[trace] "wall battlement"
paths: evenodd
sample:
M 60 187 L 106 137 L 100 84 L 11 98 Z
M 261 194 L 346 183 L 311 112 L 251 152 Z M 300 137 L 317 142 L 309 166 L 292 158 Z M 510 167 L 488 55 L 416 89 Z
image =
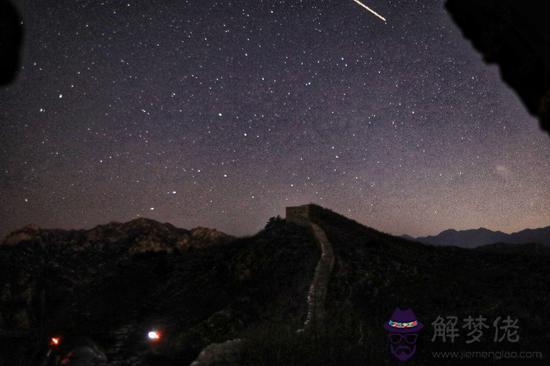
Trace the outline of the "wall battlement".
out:
M 310 225 L 312 220 L 318 212 L 322 212 L 323 208 L 317 205 L 313 204 L 306 204 L 308 205 L 294 206 L 290 207 L 286 207 L 286 218 L 287 222 L 289 222 L 300 225 Z

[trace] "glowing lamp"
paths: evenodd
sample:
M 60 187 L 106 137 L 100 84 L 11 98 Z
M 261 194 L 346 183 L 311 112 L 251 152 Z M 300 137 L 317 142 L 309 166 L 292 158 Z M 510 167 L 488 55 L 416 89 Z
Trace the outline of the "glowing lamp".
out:
M 61 342 L 61 338 L 59 337 L 51 337 L 49 343 L 50 346 L 55 347 L 59 346 Z
M 160 332 L 156 330 L 152 330 L 147 333 L 147 335 L 148 339 L 152 342 L 156 342 L 160 340 L 161 336 Z

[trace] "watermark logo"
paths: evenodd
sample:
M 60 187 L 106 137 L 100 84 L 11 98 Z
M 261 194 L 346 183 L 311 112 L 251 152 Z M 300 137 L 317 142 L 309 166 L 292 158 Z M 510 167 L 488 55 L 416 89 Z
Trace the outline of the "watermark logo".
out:
M 544 356 L 543 352 L 516 348 L 520 343 L 520 330 L 519 319 L 511 316 L 498 316 L 491 318 L 479 314 L 460 317 L 453 315 L 439 315 L 433 321 L 424 319 L 427 327 L 432 325 L 431 344 L 450 345 L 463 344 L 477 348 L 470 350 L 460 350 L 455 348 L 443 350 L 438 346 L 432 348 L 431 356 L 435 359 L 484 360 L 542 360 Z M 388 321 L 383 325 L 388 334 L 390 351 L 392 356 L 399 361 L 406 361 L 412 358 L 416 353 L 418 334 L 425 327 L 416 317 L 415 313 L 410 309 L 404 309 L 396 308 Z M 479 347 L 492 341 L 493 345 L 484 349 Z M 498 345 L 507 346 L 517 346 L 510 349 L 494 347 Z
M 423 324 L 417 320 L 414 312 L 410 309 L 403 310 L 396 307 L 389 321 L 384 324 L 384 328 L 388 331 L 391 354 L 397 359 L 401 361 L 409 360 L 416 352 L 416 345 L 418 334 L 423 328 Z
M 433 333 L 432 342 L 439 341 L 446 343 L 455 343 L 455 338 L 461 338 L 460 329 L 465 329 L 467 333 L 465 341 L 466 344 L 479 343 L 483 340 L 486 330 L 490 328 L 489 324 L 492 324 L 493 331 L 493 335 L 492 339 L 494 343 L 500 343 L 504 342 L 511 343 L 518 343 L 520 339 L 519 330 L 519 319 L 513 318 L 509 315 L 505 317 L 499 316 L 490 323 L 488 318 L 481 315 L 474 317 L 470 315 L 462 320 L 462 326 L 459 325 L 459 317 L 455 316 L 444 316 L 439 315 L 432 324 L 433 328 Z

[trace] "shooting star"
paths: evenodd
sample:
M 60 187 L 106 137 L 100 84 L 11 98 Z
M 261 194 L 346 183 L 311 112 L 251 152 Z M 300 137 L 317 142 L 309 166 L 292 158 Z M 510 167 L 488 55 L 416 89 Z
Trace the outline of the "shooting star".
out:
M 375 11 L 364 4 L 358 0 L 354 0 L 356 3 L 364 8 L 383 21 L 386 22 L 386 19 Z

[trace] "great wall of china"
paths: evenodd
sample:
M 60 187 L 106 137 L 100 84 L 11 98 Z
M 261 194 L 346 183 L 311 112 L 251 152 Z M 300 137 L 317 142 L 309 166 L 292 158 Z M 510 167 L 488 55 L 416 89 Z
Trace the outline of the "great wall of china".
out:
M 317 205 L 309 205 L 290 207 L 286 207 L 286 221 L 291 223 L 310 228 L 319 246 L 321 254 L 318 262 L 316 266 L 315 271 L 307 296 L 307 304 L 308 308 L 306 318 L 302 327 L 296 331 L 302 333 L 309 333 L 314 332 L 323 326 L 326 315 L 325 303 L 328 290 L 328 286 L 334 265 L 335 259 L 332 245 L 328 239 L 325 232 L 319 225 L 314 222 L 315 213 L 323 209 Z M 220 343 L 212 343 L 203 349 L 191 366 L 201 366 L 226 365 L 237 364 L 238 358 L 243 342 L 241 339 L 235 339 Z

